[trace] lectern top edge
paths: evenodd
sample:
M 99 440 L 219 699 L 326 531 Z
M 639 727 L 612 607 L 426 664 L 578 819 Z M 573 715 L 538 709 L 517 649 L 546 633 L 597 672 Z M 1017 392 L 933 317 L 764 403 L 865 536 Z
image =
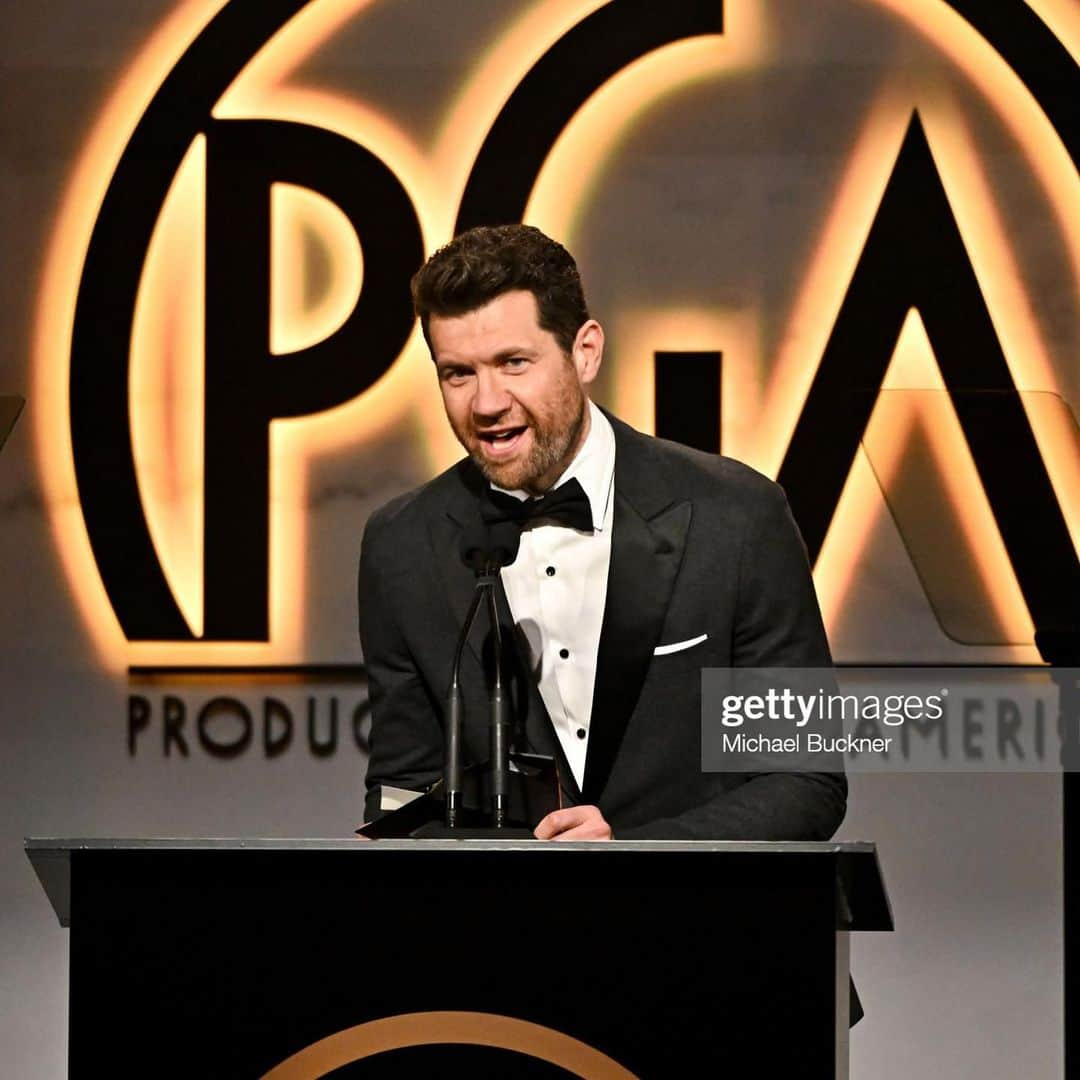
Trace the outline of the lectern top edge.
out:
M 604 858 L 610 856 L 661 859 L 666 856 L 705 857 L 732 859 L 766 857 L 771 867 L 772 860 L 797 857 L 830 860 L 845 895 L 845 910 L 850 912 L 844 924 L 853 929 L 880 930 L 893 929 L 874 844 L 868 843 L 672 841 L 594 841 L 547 843 L 513 840 L 390 840 L 368 841 L 346 838 L 125 838 L 26 838 L 24 848 L 62 927 L 70 925 L 72 854 L 136 856 L 141 855 L 219 857 L 244 860 L 244 852 L 280 855 L 284 858 L 316 859 L 321 855 L 354 852 L 356 857 L 377 859 L 392 853 L 422 855 L 511 855 L 531 860 L 573 857 Z M 659 868 L 650 863 L 650 875 Z
M 714 841 L 706 840 L 569 841 L 553 844 L 516 840 L 496 840 L 414 839 L 366 841 L 350 837 L 257 837 L 35 838 L 24 839 L 24 846 L 31 860 L 37 852 L 65 853 L 77 850 L 218 850 L 361 851 L 388 850 L 504 851 L 511 847 L 534 852 L 601 851 L 608 850 L 758 853 L 775 854 L 798 852 L 805 854 L 875 853 L 875 844 L 868 842 Z

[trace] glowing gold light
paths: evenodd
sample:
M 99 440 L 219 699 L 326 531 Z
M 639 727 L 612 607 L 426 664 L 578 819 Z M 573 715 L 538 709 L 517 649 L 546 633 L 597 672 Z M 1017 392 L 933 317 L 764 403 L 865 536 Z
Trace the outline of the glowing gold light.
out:
M 105 189 L 128 137 L 163 77 L 223 3 L 192 0 L 166 20 L 123 78 L 95 128 L 73 174 L 48 253 L 37 318 L 34 397 L 41 402 L 35 432 L 44 487 L 53 510 L 54 530 L 74 594 L 103 661 L 109 667 L 176 662 L 178 646 L 172 643 L 126 643 L 111 614 L 82 525 L 73 470 L 67 412 L 67 368 L 74 303 L 83 256 Z M 145 403 L 157 395 L 191 407 L 166 443 L 152 427 L 156 412 L 135 420 L 140 477 L 151 532 L 170 583 L 187 618 L 197 630 L 201 621 L 201 512 L 187 495 L 201 470 L 200 451 L 201 348 L 195 335 L 203 319 L 202 305 L 190 286 L 191 269 L 202 256 L 196 249 L 182 250 L 175 223 L 181 205 L 190 213 L 186 227 L 195 233 L 201 220 L 199 157 L 190 155 L 170 195 L 148 254 L 133 327 L 132 390 Z M 358 437 L 375 438 L 417 403 L 431 413 L 440 409 L 423 343 L 415 333 L 391 373 L 359 400 L 312 418 L 273 423 L 271 453 L 270 644 L 196 643 L 179 647 L 188 662 L 228 664 L 294 661 L 303 657 L 304 596 L 295 585 L 296 568 L 303 565 L 307 457 Z M 370 0 L 316 0 L 284 27 L 247 67 L 213 111 L 220 118 L 264 116 L 319 123 L 373 149 L 409 187 L 426 186 L 414 199 L 423 222 L 437 190 L 419 153 L 399 131 L 366 107 L 333 96 L 259 83 L 280 79 L 345 20 Z M 357 245 L 352 229 L 316 210 L 318 234 L 332 246 L 339 265 L 349 266 L 348 245 Z M 314 320 L 303 326 L 278 315 L 278 341 L 293 342 L 314 335 Z M 327 312 L 343 304 L 342 295 L 358 283 L 334 279 L 333 296 L 319 316 L 324 330 L 332 325 Z M 167 324 L 187 327 L 167 350 L 161 337 Z
M 944 106 L 928 116 L 927 135 L 932 137 L 944 183 L 1015 384 L 1020 392 L 1036 441 L 1077 552 L 1080 557 L 1080 487 L 1074 481 L 1080 470 L 1076 442 L 1054 421 L 1059 412 L 1034 407 L 1041 397 L 1031 391 L 1055 394 L 1060 384 L 1009 242 L 1008 234 L 994 201 L 974 141 L 959 114 Z M 1073 213 L 1072 231 L 1065 240 L 1080 240 L 1080 214 Z M 1074 198 L 1080 205 L 1080 184 L 1074 184 Z
M 292 627 L 304 627 L 307 598 L 296 578 L 297 567 L 304 567 L 309 499 L 308 466 L 321 455 L 340 452 L 353 443 L 378 441 L 395 428 L 414 426 L 416 411 L 442 419 L 441 404 L 425 345 L 417 327 L 390 371 L 363 395 L 315 415 L 273 421 L 271 428 L 270 575 L 271 589 L 271 646 L 263 648 L 263 658 L 279 655 Z M 417 148 L 397 129 L 366 107 L 333 95 L 283 86 L 260 88 L 244 74 L 236 99 L 230 89 L 214 111 L 221 118 L 237 118 L 252 108 L 256 114 L 305 123 L 317 116 L 319 125 L 360 143 L 381 157 L 401 180 L 416 207 L 424 235 L 437 189 Z M 267 52 L 289 46 L 288 27 L 260 54 L 260 64 Z M 307 22 L 304 47 L 314 47 L 313 23 Z M 350 225 L 338 245 L 357 242 Z M 293 646 L 302 656 L 303 642 L 297 637 Z M 291 53 L 293 65 L 303 58 Z M 340 18 L 340 4 L 332 15 Z
M 1080 448 L 1066 412 L 1037 404 L 1060 390 L 972 140 L 948 92 L 893 74 L 888 92 L 870 109 L 834 199 L 768 378 L 763 380 L 758 313 L 695 307 L 616 314 L 614 340 L 621 376 L 614 390 L 617 410 L 640 427 L 652 426 L 652 350 L 717 349 L 724 351 L 724 449 L 775 476 L 914 108 L 918 108 L 1015 380 L 1026 392 L 1025 405 L 1078 551 L 1080 547 Z M 300 62 L 372 0 L 312 0 L 246 67 L 213 111 L 220 118 L 266 117 L 318 124 L 368 147 L 393 169 L 415 203 L 428 250 L 449 238 L 465 180 L 490 125 L 524 73 L 560 37 L 605 0 L 552 0 L 534 5 L 502 29 L 447 113 L 432 146 L 421 146 L 361 102 L 289 84 Z M 132 427 L 150 532 L 182 609 L 194 628 L 201 623 L 201 282 L 202 149 L 197 141 L 173 184 L 147 256 L 132 334 Z M 89 549 L 78 506 L 67 417 L 67 372 L 74 301 L 86 246 L 102 197 L 129 134 L 167 70 L 222 5 L 221 0 L 190 0 L 166 20 L 120 82 L 73 171 L 49 247 L 36 317 L 33 395 L 37 460 L 67 578 L 103 661 L 111 666 L 176 662 L 176 644 L 126 644 L 112 617 Z M 433 473 L 461 455 L 445 421 L 426 349 L 417 331 L 387 375 L 360 398 L 315 416 L 273 422 L 271 444 L 271 645 L 191 645 L 181 650 L 192 663 L 286 662 L 303 658 L 304 592 L 294 579 L 304 561 L 309 463 L 359 442 L 374 442 L 399 429 L 414 431 Z M 569 242 L 624 137 L 651 107 L 678 88 L 762 62 L 768 49 L 762 0 L 729 0 L 725 35 L 676 43 L 632 64 L 593 95 L 564 130 L 539 175 L 526 217 Z M 313 194 L 274 186 L 272 334 L 275 351 L 287 352 L 325 336 L 346 316 L 362 280 L 362 243 L 336 208 Z M 940 0 L 876 0 L 938 47 L 989 101 L 1026 157 L 1060 227 L 1080 290 L 1080 190 L 1075 168 L 1042 111 L 1018 78 L 966 22 Z M 816 576 L 828 620 L 836 619 L 851 584 L 852 568 L 883 505 L 861 450 L 819 559 Z M 935 446 L 960 464 L 950 481 L 994 610 L 1010 631 L 1030 634 L 1030 623 L 991 521 L 963 505 L 984 505 L 953 427 Z M 304 304 L 297 235 L 305 229 L 316 238 L 333 269 L 320 302 Z M 1075 56 L 1080 40 L 1078 8 L 1068 0 L 1040 0 L 1032 4 Z M 914 350 L 915 330 L 905 329 L 888 376 L 896 380 Z M 876 411 L 873 428 L 902 444 L 911 416 L 893 432 Z M 1019 660 L 1037 658 L 1030 648 L 1008 653 Z
M 964 121 L 948 95 L 939 88 L 897 83 L 871 109 L 839 187 L 787 329 L 764 396 L 759 460 L 776 474 L 815 372 L 807 358 L 820 357 L 888 179 L 913 110 L 917 107 L 946 191 L 1018 389 L 1057 392 L 1057 382 L 1003 227 Z M 828 626 L 842 609 L 857 566 L 857 557 L 883 507 L 869 471 L 861 467 L 849 477 L 814 574 Z M 1080 532 L 1080 497 L 1069 481 L 1078 471 L 1075 446 L 1058 425 L 1029 409 L 1029 419 L 1076 544 Z M 990 559 L 988 549 L 999 542 L 996 527 L 979 551 L 984 572 L 991 561 L 999 568 L 985 579 L 990 601 L 1013 635 L 1031 619 L 1017 609 L 1019 590 L 1010 564 Z M 1033 646 L 1011 652 L 1020 662 L 1039 661 Z M 1059 219 L 1075 218 L 1075 210 L 1057 206 Z M 957 514 L 964 519 L 969 507 L 957 502 Z M 957 468 L 963 474 L 966 455 L 960 455 Z M 861 511 L 851 509 L 857 500 L 866 500 Z M 1069 242 L 1074 245 L 1080 233 L 1075 226 Z M 1047 193 L 1058 198 L 1061 191 L 1052 187 Z M 1073 173 L 1074 198 L 1080 199 Z
M 871 415 L 863 441 L 886 493 L 902 466 L 905 446 L 917 425 L 929 442 L 941 477 L 975 563 L 975 570 L 983 585 L 981 601 L 989 604 L 1005 641 L 1015 643 L 1032 641 L 1034 628 L 970 452 L 918 313 L 912 308 L 905 321 L 883 384 L 883 391 Z
M 758 0 L 736 0 L 725 5 L 725 33 L 674 42 L 634 61 L 609 80 L 588 99 L 562 131 L 539 174 L 525 214 L 526 220 L 570 244 L 608 165 L 626 137 L 648 112 L 661 106 L 668 95 L 706 81 L 735 73 L 763 60 L 766 37 L 762 7 Z
M 856 464 L 846 483 L 815 568 L 815 580 L 827 625 L 837 625 L 858 567 L 858 557 L 883 508 L 879 481 L 886 493 L 903 464 L 905 449 L 917 425 L 928 441 L 982 587 L 982 596 L 973 600 L 990 605 L 1004 641 L 1015 643 L 1007 648 L 1008 657 L 1018 662 L 1038 661 L 1030 645 L 1035 631 L 983 488 L 919 316 L 913 308 L 906 319 L 882 386 L 884 391 L 873 410 L 863 442 L 872 457 L 874 472 L 870 468 L 866 449 L 860 447 Z
M 1058 394 L 1046 392 L 1028 392 L 1022 399 L 1035 436 L 1039 452 L 1046 465 L 1056 498 L 1060 506 L 1075 549 L 1080 553 L 1080 429 L 1076 415 Z
M 1078 62 L 1080 62 L 1080 7 L 1072 0 L 1025 0 L 1028 4 Z
M 101 114 L 72 171 L 47 249 L 35 318 L 33 376 L 34 436 L 43 492 L 49 504 L 53 531 L 74 599 L 93 636 L 93 642 L 104 665 L 118 668 L 127 662 L 126 645 L 113 616 L 88 543 L 78 500 L 67 415 L 69 358 L 75 298 L 87 243 L 108 183 L 134 125 L 145 110 L 162 77 L 222 5 L 224 0 L 191 0 L 179 7 L 162 23 L 119 82 Z
M 869 227 L 880 204 L 911 114 L 908 103 L 889 97 L 879 102 L 871 111 L 856 140 L 825 221 L 764 388 L 756 456 L 767 475 L 776 476 L 802 410 L 847 285 L 852 279 Z
M 195 634 L 201 633 L 203 613 L 200 583 L 203 547 L 203 434 L 205 279 L 205 137 L 196 138 L 170 188 L 148 249 L 133 320 L 130 356 L 130 419 L 134 457 L 138 465 L 137 477 L 151 538 L 181 610 Z
M 590 14 L 604 5 L 609 0 L 549 0 L 529 6 L 515 21 L 502 27 L 493 46 L 479 61 L 464 87 L 447 111 L 431 153 L 432 167 L 452 191 L 462 191 L 478 152 L 495 119 L 525 73 L 534 65 L 555 42 Z M 456 210 L 456 201 L 439 234 L 449 239 Z
M 415 1046 L 448 1045 L 484 1046 L 516 1052 L 554 1065 L 576 1076 L 599 1080 L 635 1080 L 635 1076 L 611 1058 L 587 1044 L 551 1028 L 517 1018 L 485 1013 L 454 1011 L 441 1011 L 398 1015 L 367 1022 L 334 1034 L 311 1044 L 265 1074 L 262 1080 L 314 1080 L 342 1067 L 378 1054 Z
M 329 337 L 345 322 L 355 305 L 362 287 L 363 261 L 360 244 L 345 214 L 334 203 L 310 189 L 277 182 L 271 187 L 271 270 L 270 347 L 275 356 L 297 352 Z M 311 279 L 318 279 L 318 288 L 312 296 Z
M 759 329 L 755 312 L 696 308 L 687 306 L 669 309 L 638 309 L 620 313 L 612 327 L 610 346 L 619 377 L 613 386 L 612 407 L 618 416 L 640 430 L 653 433 L 655 417 L 655 352 L 667 350 L 688 351 L 718 351 L 722 353 L 721 421 L 723 452 L 753 465 L 759 389 L 758 366 L 760 354 Z
M 1012 68 L 956 10 L 939 0 L 875 0 L 920 31 L 961 69 L 997 112 L 1023 152 L 1030 168 L 1043 186 L 1069 251 L 1073 266 L 1074 284 L 1080 285 L 1080 202 L 1077 173 L 1067 150 L 1043 110 Z M 1075 4 L 1060 0 L 1040 0 L 1032 5 L 1060 35 L 1059 39 L 1080 63 L 1080 34 Z

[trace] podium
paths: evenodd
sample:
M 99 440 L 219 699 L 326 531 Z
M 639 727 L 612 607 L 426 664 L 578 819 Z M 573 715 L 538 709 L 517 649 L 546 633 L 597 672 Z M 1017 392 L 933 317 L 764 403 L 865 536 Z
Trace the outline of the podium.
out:
M 874 845 L 815 843 L 252 840 L 212 840 L 27 840 L 26 850 L 62 925 L 70 927 L 69 1076 L 241 1077 L 298 1080 L 320 1076 L 605 1077 L 744 1076 L 847 1076 L 848 931 L 892 929 Z

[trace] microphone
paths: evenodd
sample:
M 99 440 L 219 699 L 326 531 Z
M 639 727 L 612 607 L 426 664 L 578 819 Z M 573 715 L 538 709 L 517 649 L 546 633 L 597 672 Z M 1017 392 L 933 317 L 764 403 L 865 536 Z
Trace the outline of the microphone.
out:
M 520 545 L 520 526 L 510 520 L 490 524 L 479 518 L 463 529 L 459 551 L 462 561 L 479 576 L 496 574 L 501 568 L 510 565 L 515 561 Z
M 490 748 L 494 818 L 496 827 L 504 825 L 508 787 L 509 724 L 508 702 L 503 693 L 502 678 L 501 634 L 497 616 L 494 587 L 499 570 L 515 561 L 520 545 L 520 527 L 512 522 L 489 524 L 478 518 L 463 529 L 459 550 L 462 561 L 477 575 L 476 588 L 456 648 L 449 689 L 447 694 L 444 775 L 447 827 L 456 827 L 462 796 L 461 748 L 463 723 L 463 704 L 460 685 L 460 668 L 465 644 L 482 602 L 487 596 L 494 648 L 494 678 L 490 696 Z

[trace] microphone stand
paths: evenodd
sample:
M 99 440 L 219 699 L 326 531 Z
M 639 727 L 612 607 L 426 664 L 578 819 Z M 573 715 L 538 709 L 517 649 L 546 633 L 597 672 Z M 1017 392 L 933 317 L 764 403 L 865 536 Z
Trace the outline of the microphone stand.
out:
M 450 676 L 450 687 L 446 695 L 446 752 L 444 769 L 446 792 L 446 824 L 448 828 L 457 828 L 461 807 L 461 738 L 463 703 L 461 699 L 461 657 L 477 614 L 486 596 L 488 616 L 491 624 L 491 641 L 494 646 L 495 671 L 488 700 L 491 792 L 491 824 L 498 828 L 505 828 L 509 806 L 510 778 L 510 702 L 502 687 L 502 634 L 495 597 L 495 585 L 498 580 L 499 568 L 497 563 L 489 563 L 476 579 L 476 585 L 454 657 L 454 669 Z
M 490 698 L 490 762 L 492 797 L 492 814 L 493 824 L 496 829 L 503 829 L 506 824 L 509 778 L 509 744 L 510 726 L 508 712 L 509 703 L 504 694 L 502 682 L 502 654 L 501 631 L 497 612 L 495 586 L 498 570 L 490 576 L 487 588 L 487 597 L 493 644 L 494 675 Z
M 501 629 L 497 612 L 496 589 L 501 568 L 515 560 L 520 533 L 515 527 L 499 529 L 482 525 L 466 533 L 462 545 L 462 559 L 476 574 L 475 588 L 462 630 L 457 641 L 445 709 L 444 778 L 444 827 L 450 835 L 476 834 L 484 831 L 464 826 L 464 780 L 462 764 L 464 705 L 460 675 L 465 646 L 480 609 L 486 599 L 492 635 L 494 670 L 489 693 L 489 726 L 491 805 L 492 826 L 505 836 L 522 833 L 531 839 L 531 830 L 511 829 L 508 824 L 510 813 L 509 797 L 510 781 L 509 754 L 510 732 L 510 700 L 503 683 Z M 416 835 L 437 835 L 437 831 L 424 827 Z
M 457 828 L 462 796 L 462 780 L 461 749 L 463 722 L 463 704 L 460 683 L 460 669 L 465 645 L 484 596 L 489 578 L 480 575 L 477 581 L 470 606 L 457 644 L 447 697 L 444 769 L 445 799 L 445 822 L 448 828 Z
M 460 668 L 465 644 L 481 605 L 486 597 L 493 642 L 494 673 L 489 699 L 489 729 L 492 823 L 497 830 L 505 827 L 508 813 L 510 721 L 508 699 L 504 691 L 502 676 L 502 649 L 501 630 L 497 611 L 495 585 L 498 579 L 498 563 L 488 563 L 477 579 L 473 596 L 456 649 L 450 685 L 447 696 L 444 769 L 445 785 L 445 821 L 448 828 L 456 828 L 459 823 L 462 794 L 461 748 L 463 723 L 463 705 L 460 681 Z

